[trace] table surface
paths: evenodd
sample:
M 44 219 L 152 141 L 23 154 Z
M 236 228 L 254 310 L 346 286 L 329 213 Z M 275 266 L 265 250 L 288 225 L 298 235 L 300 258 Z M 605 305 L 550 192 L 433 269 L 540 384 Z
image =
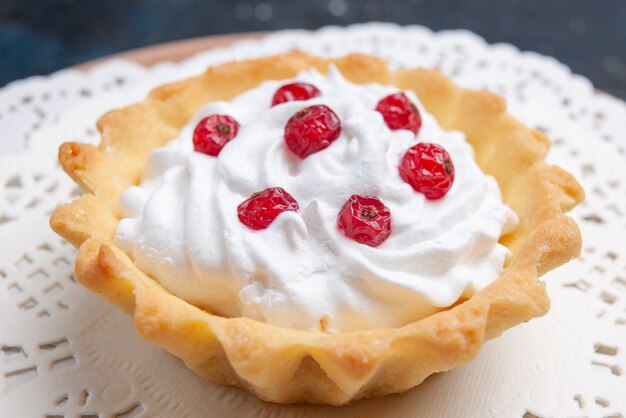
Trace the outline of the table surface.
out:
M 97 65 L 112 59 L 124 59 L 136 62 L 145 66 L 151 66 L 163 62 L 179 62 L 199 52 L 212 48 L 229 46 L 239 41 L 248 40 L 261 39 L 267 32 L 252 32 L 250 33 L 210 36 L 202 37 L 179 41 L 174 41 L 142 48 L 138 48 L 89 61 L 74 66 L 74 68 L 84 71 L 87 71 Z M 607 93 L 601 90 L 596 90 L 600 93 Z
M 239 41 L 250 39 L 259 39 L 265 34 L 260 33 L 252 33 L 203 37 L 180 41 L 176 41 L 128 51 L 79 64 L 75 68 L 82 70 L 88 70 L 94 66 L 111 59 L 117 58 L 131 60 L 146 66 L 150 66 L 160 62 L 171 61 L 178 62 L 193 55 L 198 52 L 212 48 L 227 46 Z
M 293 28 L 312 29 L 327 25 L 344 25 L 368 21 L 392 22 L 404 25 L 419 24 L 435 30 L 463 28 L 475 32 L 491 43 L 504 42 L 512 44 L 523 50 L 530 50 L 554 57 L 588 78 L 599 88 L 621 98 L 626 99 L 626 0 L 604 0 L 600 2 L 585 0 L 492 0 L 477 2 L 460 2 L 456 0 L 408 0 L 389 2 L 378 0 L 330 0 L 316 1 L 294 0 L 217 0 L 168 2 L 164 0 L 95 0 L 79 2 L 64 0 L 1 0 L 0 8 L 0 86 L 14 80 L 37 74 L 45 74 L 83 62 L 140 47 L 217 34 L 269 31 Z

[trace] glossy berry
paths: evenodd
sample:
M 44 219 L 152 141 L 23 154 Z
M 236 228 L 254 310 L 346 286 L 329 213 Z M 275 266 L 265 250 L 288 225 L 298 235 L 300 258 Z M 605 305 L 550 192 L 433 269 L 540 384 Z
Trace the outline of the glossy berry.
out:
M 453 164 L 449 154 L 444 148 L 439 145 L 430 143 L 419 143 L 408 149 L 400 162 L 399 171 L 401 178 L 410 185 L 416 191 L 423 194 L 426 198 L 431 200 L 438 199 L 446 195 L 453 183 L 455 173 Z
M 421 117 L 417 108 L 404 93 L 397 93 L 388 96 L 380 100 L 376 107 L 376 111 L 381 113 L 386 124 L 392 130 L 398 130 L 402 129 L 409 130 L 417 134 L 421 126 Z
M 327 148 L 334 141 L 338 138 L 341 132 L 341 121 L 334 111 L 325 105 L 314 105 L 305 108 L 294 114 L 288 121 L 285 128 L 284 135 L 287 147 L 294 153 L 303 159 L 312 154 Z
M 235 119 L 227 115 L 211 115 L 202 119 L 194 129 L 193 140 L 194 150 L 211 156 L 217 156 L 227 142 L 231 140 L 237 135 L 240 125 Z
M 298 211 L 299 207 L 298 203 L 290 194 L 280 187 L 273 187 L 253 194 L 250 198 L 238 205 L 237 210 L 239 220 L 248 227 L 254 230 L 259 230 L 267 228 L 282 212 L 289 211 Z
M 337 222 L 338 229 L 344 233 L 344 235 L 358 242 L 372 247 L 376 247 L 385 241 L 391 235 L 391 215 L 390 211 L 378 198 L 369 196 L 352 195 L 345 204 L 338 215 Z
M 321 95 L 321 92 L 316 87 L 311 84 L 305 83 L 298 82 L 294 83 L 288 84 L 279 88 L 274 95 L 272 101 L 272 106 L 291 101 L 301 101 L 310 99 Z

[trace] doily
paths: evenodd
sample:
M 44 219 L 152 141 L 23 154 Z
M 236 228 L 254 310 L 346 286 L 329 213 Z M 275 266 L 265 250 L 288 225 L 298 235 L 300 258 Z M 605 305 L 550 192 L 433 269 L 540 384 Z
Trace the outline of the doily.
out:
M 148 69 L 122 60 L 103 63 L 86 73 L 70 70 L 14 83 L 0 91 L 0 377 L 0 415 L 4 417 L 238 417 L 245 416 L 302 417 L 376 416 L 551 417 L 577 416 L 622 417 L 626 414 L 626 248 L 623 243 L 626 227 L 626 104 L 594 90 L 591 84 L 551 58 L 521 52 L 509 45 L 490 45 L 466 30 L 434 33 L 423 27 L 401 27 L 385 24 L 368 24 L 341 28 L 325 28 L 315 32 L 282 31 L 257 41 L 244 41 L 227 48 L 212 49 L 176 64 L 167 62 Z M 553 303 L 549 314 L 506 332 L 502 337 L 486 344 L 473 362 L 448 372 L 429 377 L 425 383 L 405 393 L 361 402 L 349 407 L 284 406 L 265 403 L 239 389 L 219 386 L 202 380 L 171 355 L 135 336 L 131 319 L 75 283 L 73 275 L 74 249 L 48 229 L 48 216 L 56 206 L 80 194 L 56 163 L 56 148 L 62 140 L 96 141 L 95 120 L 108 109 L 140 100 L 154 86 L 200 72 L 208 65 L 281 52 L 295 47 L 319 55 L 340 55 L 355 51 L 381 56 L 394 66 L 435 66 L 463 86 L 488 89 L 506 97 L 512 113 L 528 125 L 546 131 L 554 143 L 548 159 L 576 175 L 587 192 L 587 201 L 572 213 L 584 235 L 583 256 L 544 277 Z

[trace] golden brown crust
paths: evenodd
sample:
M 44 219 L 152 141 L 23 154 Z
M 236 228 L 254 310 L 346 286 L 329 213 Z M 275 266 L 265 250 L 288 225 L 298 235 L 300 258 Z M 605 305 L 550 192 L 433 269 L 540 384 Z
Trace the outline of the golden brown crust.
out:
M 538 276 L 578 255 L 582 243 L 577 225 L 564 214 L 583 199 L 583 191 L 571 175 L 543 161 L 549 145 L 545 136 L 520 124 L 507 113 L 504 101 L 491 93 L 458 88 L 441 74 L 425 69 L 390 71 L 382 60 L 358 54 L 326 61 L 297 51 L 274 57 L 231 63 L 209 69 L 202 75 L 155 89 L 144 102 L 107 113 L 97 124 L 103 138 L 99 147 L 70 143 L 60 147 L 59 158 L 64 169 L 88 194 L 54 212 L 51 221 L 52 228 L 79 248 L 76 271 L 79 282 L 134 316 L 138 333 L 170 351 L 200 375 L 221 383 L 240 386 L 267 400 L 284 403 L 305 402 L 340 405 L 367 397 L 403 391 L 422 382 L 428 375 L 454 367 L 473 358 L 485 340 L 496 337 L 509 328 L 546 312 L 550 304 L 544 287 Z M 220 99 L 228 100 L 268 79 L 293 78 L 299 71 L 313 67 L 325 72 L 330 63 L 335 64 L 347 79 L 358 83 L 377 82 L 413 90 L 445 129 L 463 130 L 475 150 L 479 166 L 498 180 L 505 201 L 519 216 L 520 226 L 501 240 L 513 253 L 501 277 L 463 303 L 400 328 L 331 334 L 284 329 L 245 318 L 225 318 L 213 315 L 177 298 L 139 270 L 129 257 L 111 243 L 117 223 L 117 204 L 120 193 L 139 181 L 147 154 L 176 136 L 178 131 L 207 102 Z

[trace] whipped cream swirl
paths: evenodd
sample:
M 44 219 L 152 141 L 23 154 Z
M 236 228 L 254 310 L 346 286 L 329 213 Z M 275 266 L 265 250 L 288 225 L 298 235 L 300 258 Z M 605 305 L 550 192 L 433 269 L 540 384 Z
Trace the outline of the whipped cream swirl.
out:
M 140 268 L 176 295 L 197 306 L 224 316 L 244 316 L 287 328 L 335 332 L 400 326 L 452 305 L 462 297 L 468 297 L 498 277 L 509 252 L 497 239 L 516 225 L 516 215 L 503 203 L 496 180 L 484 174 L 475 163 L 472 149 L 460 132 L 442 130 L 412 92 L 405 92 L 418 107 L 424 121 L 417 137 L 408 130 L 391 131 L 375 108 L 378 101 L 398 89 L 375 84 L 357 85 L 346 81 L 335 68 L 327 76 L 314 71 L 302 72 L 295 80 L 311 83 L 321 90 L 321 97 L 269 107 L 275 90 L 289 81 L 268 81 L 228 102 L 211 102 L 182 129 L 178 138 L 149 154 L 142 183 L 124 193 L 120 199 L 122 214 L 115 240 Z M 408 148 L 419 141 L 438 143 L 447 149 L 455 166 L 455 182 L 444 199 L 428 201 L 400 178 L 397 165 Z M 341 135 L 331 146 L 302 160 L 289 152 L 283 138 L 285 123 L 295 112 L 311 104 L 325 104 L 334 110 L 343 122 Z M 348 239 L 336 228 L 337 214 L 351 194 L 377 196 L 392 212 L 392 234 L 381 246 L 373 248 Z M 299 202 L 300 212 L 283 212 L 266 230 L 252 231 L 238 220 L 236 207 L 253 193 L 276 185 L 284 188 Z M 193 152 L 192 131 L 200 119 L 211 114 L 229 114 L 242 123 L 238 135 L 224 147 L 218 158 Z

